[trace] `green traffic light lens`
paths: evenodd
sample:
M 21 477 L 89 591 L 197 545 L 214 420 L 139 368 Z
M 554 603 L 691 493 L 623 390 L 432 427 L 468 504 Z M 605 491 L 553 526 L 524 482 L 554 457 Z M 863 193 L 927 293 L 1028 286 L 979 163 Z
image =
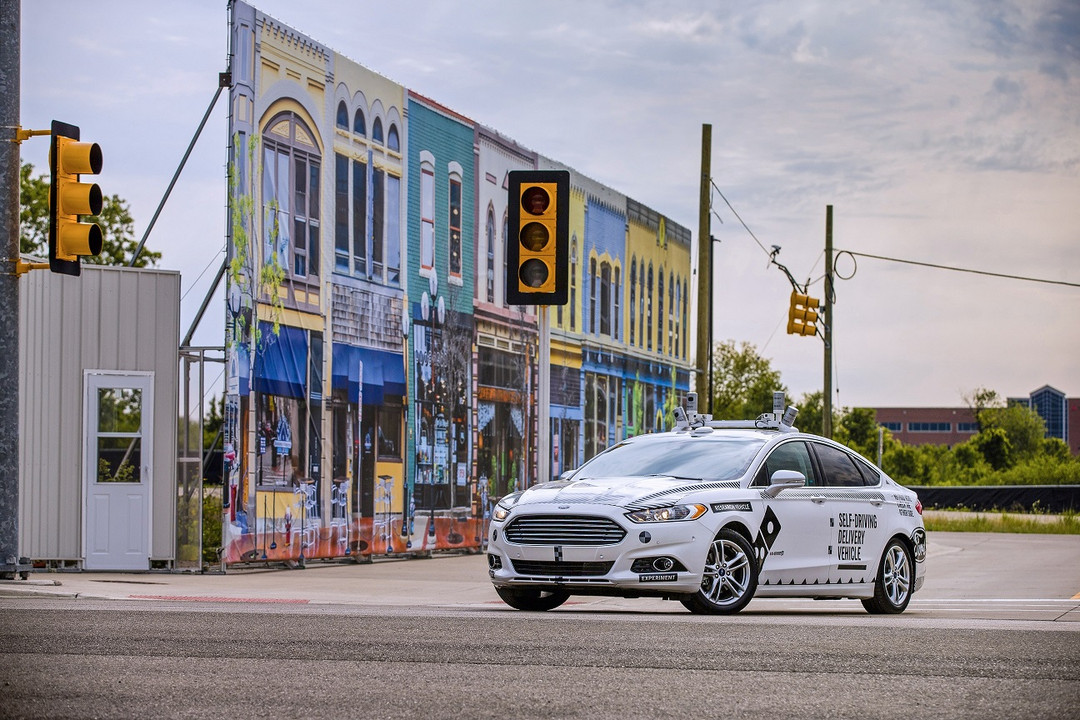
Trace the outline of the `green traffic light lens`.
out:
M 548 268 L 544 262 L 533 257 L 522 264 L 519 271 L 519 276 L 522 283 L 528 287 L 535 288 L 540 288 L 546 283 L 549 276 Z
M 520 241 L 523 246 L 530 251 L 535 252 L 541 251 L 548 243 L 550 236 L 548 229 L 543 225 L 536 222 L 528 223 L 521 231 L 520 236 Z
M 542 187 L 535 186 L 527 188 L 522 194 L 521 199 L 522 208 L 531 215 L 541 215 L 546 211 L 550 204 L 551 198 L 547 191 Z

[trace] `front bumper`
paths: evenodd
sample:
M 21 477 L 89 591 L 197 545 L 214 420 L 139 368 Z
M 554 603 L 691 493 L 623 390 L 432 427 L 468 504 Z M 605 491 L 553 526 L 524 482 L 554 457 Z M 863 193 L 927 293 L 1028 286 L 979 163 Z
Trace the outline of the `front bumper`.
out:
M 489 575 L 494 585 L 501 587 L 564 587 L 580 593 L 661 595 L 697 592 L 700 587 L 704 560 L 711 534 L 697 521 L 634 524 L 616 511 L 578 508 L 565 511 L 568 515 L 604 517 L 616 523 L 627 532 L 620 542 L 600 545 L 582 545 L 556 541 L 548 543 L 515 543 L 506 539 L 505 528 L 517 518 L 526 513 L 515 513 L 504 522 L 492 522 L 489 540 Z M 667 559 L 656 564 L 657 557 Z M 669 559 L 672 567 L 664 569 Z

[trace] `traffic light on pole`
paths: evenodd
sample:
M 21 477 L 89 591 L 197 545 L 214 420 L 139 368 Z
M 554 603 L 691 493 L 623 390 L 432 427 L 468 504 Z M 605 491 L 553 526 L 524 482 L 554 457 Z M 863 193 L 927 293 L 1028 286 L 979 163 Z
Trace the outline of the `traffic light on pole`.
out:
M 97 224 L 81 222 L 79 215 L 97 216 L 101 211 L 104 199 L 98 184 L 81 182 L 81 174 L 99 174 L 102 166 L 102 151 L 97 143 L 80 142 L 79 127 L 53 120 L 51 134 L 50 163 L 51 183 L 50 187 L 49 262 L 51 272 L 80 276 L 80 257 L 100 254 L 103 243 L 102 231 Z
M 510 171 L 509 178 L 506 298 L 508 303 L 522 305 L 564 305 L 568 302 L 569 222 L 569 172 L 564 170 L 551 171 Z
M 816 298 L 810 297 L 792 290 L 789 312 L 789 320 L 786 333 L 804 336 L 809 335 L 815 335 L 817 329 L 815 324 L 818 317 L 816 310 L 821 302 Z

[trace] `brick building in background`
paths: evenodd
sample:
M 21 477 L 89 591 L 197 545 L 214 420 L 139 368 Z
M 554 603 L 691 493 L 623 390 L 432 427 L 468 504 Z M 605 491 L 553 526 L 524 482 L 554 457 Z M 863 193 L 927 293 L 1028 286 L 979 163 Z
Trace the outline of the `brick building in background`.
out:
M 886 408 L 875 408 L 876 422 L 890 431 L 894 438 L 905 444 L 913 445 L 930 444 L 953 446 L 969 439 L 979 430 L 972 409 L 965 407 L 912 408 L 890 407 Z M 1064 393 L 1046 384 L 1026 397 L 1008 398 L 1008 404 L 1019 404 L 1034 409 L 1046 423 L 1046 437 L 1057 437 L 1066 442 L 1072 455 L 1080 455 L 1080 398 L 1066 398 Z

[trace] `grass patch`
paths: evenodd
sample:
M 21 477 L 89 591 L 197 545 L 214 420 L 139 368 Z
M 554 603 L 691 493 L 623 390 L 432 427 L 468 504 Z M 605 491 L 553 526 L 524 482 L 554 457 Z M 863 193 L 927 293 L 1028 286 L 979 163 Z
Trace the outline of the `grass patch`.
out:
M 1055 516 L 1007 513 L 1003 511 L 994 513 L 965 511 L 951 512 L 925 511 L 924 516 L 924 527 L 929 531 L 962 532 L 994 532 L 1007 533 L 1080 535 L 1080 518 L 1075 512 Z

